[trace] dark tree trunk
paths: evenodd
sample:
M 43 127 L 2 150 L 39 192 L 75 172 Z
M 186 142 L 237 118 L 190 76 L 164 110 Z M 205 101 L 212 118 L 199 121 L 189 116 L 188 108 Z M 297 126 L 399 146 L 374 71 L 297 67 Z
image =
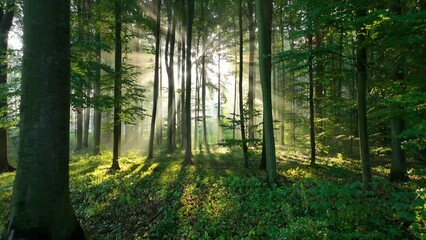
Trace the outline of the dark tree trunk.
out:
M 182 146 L 185 150 L 186 149 L 187 141 L 186 134 L 185 109 L 185 93 L 186 93 L 185 89 L 185 85 L 186 73 L 185 75 L 186 69 L 186 38 L 185 33 L 182 29 L 181 34 L 182 32 L 182 64 L 181 73 L 182 77 L 181 86 L 181 113 L 180 111 L 181 117 L 181 134 Z
M 259 55 L 259 59 L 261 79 L 263 102 L 263 117 L 264 127 L 266 164 L 267 180 L 270 184 L 276 182 L 276 164 L 275 149 L 272 112 L 271 85 L 271 70 L 272 66 L 271 51 L 272 19 L 273 9 L 273 4 L 272 0 L 256 0 L 256 14 L 258 23 Z
M 205 147 L 207 152 L 209 152 L 209 145 L 207 139 L 207 131 L 206 112 L 206 50 L 207 52 L 206 46 L 206 42 L 207 40 L 205 36 L 203 38 L 203 43 L 202 68 L 202 135 L 203 143 Z
M 359 147 L 362 166 L 362 173 L 364 186 L 364 190 L 369 190 L 372 174 L 369 153 L 368 133 L 367 118 L 367 108 L 366 104 L 367 88 L 367 48 L 365 47 L 366 35 L 367 34 L 366 30 L 363 26 L 357 29 L 357 41 L 358 39 L 357 48 L 357 59 L 358 81 L 358 93 L 357 97 L 358 111 L 358 121 L 359 143 Z M 366 15 L 366 9 L 362 9 L 357 12 L 358 17 L 362 17 Z
M 186 140 L 185 161 L 187 163 L 192 163 L 191 137 L 191 78 L 191 74 L 192 64 L 191 60 L 192 38 L 192 30 L 194 14 L 194 0 L 185 0 L 187 13 L 186 18 L 187 18 L 186 27 L 186 37 L 187 41 L 186 56 L 186 89 L 185 114 L 186 122 L 184 122 L 186 126 L 186 136 L 187 142 Z
M 155 57 L 154 78 L 153 103 L 153 106 L 151 118 L 151 128 L 150 133 L 149 146 L 148 159 L 152 159 L 153 157 L 154 145 L 154 139 L 156 126 L 157 110 L 159 90 L 159 67 L 160 61 L 159 57 L 160 51 L 160 42 L 161 28 L 160 30 L 161 24 L 160 12 L 161 10 L 161 0 L 156 0 L 157 5 L 156 12 L 157 17 L 156 22 L 156 28 L 155 32 L 156 38 Z
M 255 29 L 254 6 L 253 0 L 247 0 L 248 4 L 249 26 L 249 45 L 250 43 L 249 50 L 249 79 L 248 102 L 248 109 L 249 113 L 248 126 L 248 139 L 254 139 L 254 135 L 255 131 L 254 126 L 254 107 L 255 85 L 255 80 L 254 76 L 255 68 L 255 52 L 256 48 L 255 43 L 256 36 Z
M 114 102 L 113 143 L 113 156 L 111 170 L 119 170 L 119 157 L 121 153 L 121 135 L 122 127 L 121 114 L 122 108 L 121 104 L 122 92 L 122 43 L 121 39 L 122 25 L 122 9 L 121 11 L 122 4 L 122 0 L 116 0 L 115 5 L 115 68 L 114 91 Z
M 168 86 L 169 84 L 168 93 L 168 116 L 167 139 L 167 147 L 169 153 L 174 153 L 176 146 L 176 115 L 175 92 L 174 65 L 175 40 L 176 28 L 176 19 L 172 9 L 172 1 L 169 1 L 167 6 L 168 12 L 168 30 L 167 34 L 165 55 L 166 59 L 166 68 L 168 76 Z
M 310 163 L 311 165 L 315 165 L 316 159 L 316 151 L 315 130 L 315 123 L 314 118 L 315 120 L 314 109 L 314 82 L 313 71 L 312 40 L 312 35 L 310 35 L 309 38 L 309 48 L 311 52 L 310 51 L 308 60 L 309 88 L 309 107 L 310 111 L 309 112 L 310 134 L 310 140 L 311 156 Z
M 14 1 L 10 1 L 6 4 L 0 5 L 0 61 L 0 85 L 5 85 L 7 82 L 8 54 L 8 35 L 11 28 L 14 15 L 14 9 L 15 5 Z M 0 173 L 5 172 L 13 171 L 15 169 L 9 164 L 8 157 L 8 138 L 7 129 L 3 127 L 0 127 Z M 7 118 L 7 112 L 8 106 L 7 101 L 7 97 L 0 97 L 0 110 L 5 111 L 0 116 L 0 118 Z
M 77 239 L 85 239 L 84 233 L 74 214 L 69 195 L 69 141 L 70 101 L 70 1 L 64 0 L 48 0 L 42 1 L 24 0 L 24 37 L 22 81 L 22 90 L 20 114 L 20 143 L 18 165 L 14 185 L 9 227 L 5 231 L 2 239 Z
M 248 167 L 248 150 L 247 143 L 245 135 L 245 125 L 244 112 L 243 91 L 243 43 L 244 45 L 243 38 L 243 20 L 242 13 L 243 15 L 242 4 L 242 0 L 239 0 L 239 33 L 240 31 L 239 38 L 240 42 L 239 57 L 239 97 L 240 119 L 241 135 L 243 151 L 245 167 Z
M 404 120 L 400 117 L 394 117 L 391 121 L 391 137 L 392 157 L 390 177 L 391 181 L 399 181 L 401 182 L 409 180 L 406 163 L 406 157 L 405 152 L 402 148 L 402 141 L 400 135 L 404 129 L 405 125 Z
M 89 145 L 89 138 L 90 118 L 91 114 L 90 113 L 90 108 L 89 106 L 85 108 L 84 125 L 83 143 L 83 147 L 87 148 Z M 90 90 L 87 91 L 88 96 L 86 97 L 90 98 Z
M 94 126 L 93 137 L 93 154 L 95 155 L 99 155 L 100 153 L 101 137 L 101 125 L 102 113 L 100 109 L 95 107 L 94 114 L 93 122 Z M 96 37 L 97 46 L 96 53 L 96 61 L 97 65 L 96 72 L 96 78 L 94 84 L 94 98 L 96 99 L 100 97 L 101 93 L 101 65 L 100 67 L 101 61 L 101 46 L 100 48 L 101 41 L 101 37 L 100 32 L 97 32 Z
M 218 99 L 217 120 L 218 124 L 217 128 L 217 143 L 220 143 L 221 139 L 221 35 L 219 32 L 219 38 L 218 43 L 219 47 L 218 52 L 219 52 L 218 57 L 218 87 L 217 85 L 218 90 L 217 95 L 218 93 Z
M 77 145 L 76 146 L 76 150 L 81 150 L 83 146 L 83 116 L 82 111 L 84 110 L 80 107 L 77 107 L 76 111 L 77 117 L 77 121 L 76 136 L 77 140 L 76 138 Z

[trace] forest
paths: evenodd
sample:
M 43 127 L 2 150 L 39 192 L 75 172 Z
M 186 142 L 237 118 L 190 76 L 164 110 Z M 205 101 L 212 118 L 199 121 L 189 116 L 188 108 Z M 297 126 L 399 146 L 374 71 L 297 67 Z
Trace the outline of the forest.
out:
M 55 0 L 0 0 L 0 239 L 54 240 L 167 239 L 426 239 L 426 0 Z

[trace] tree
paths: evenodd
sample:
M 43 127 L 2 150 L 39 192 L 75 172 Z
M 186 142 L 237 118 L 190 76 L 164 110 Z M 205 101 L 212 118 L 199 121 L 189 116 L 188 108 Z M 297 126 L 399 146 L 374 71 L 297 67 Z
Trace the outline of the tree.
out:
M 71 204 L 69 194 L 69 146 L 70 94 L 70 0 L 52 0 L 40 1 L 24 0 L 24 63 L 22 73 L 22 86 L 19 153 L 17 171 L 14 185 L 9 227 L 4 233 L 4 239 L 85 239 L 84 233 L 75 217 Z
M 6 3 L 2 2 L 0 5 L 0 85 L 6 85 L 7 81 L 8 55 L 8 35 L 12 25 L 14 14 L 15 1 L 9 1 Z M 9 164 L 8 157 L 8 136 L 6 127 L 0 126 L 0 173 L 5 172 L 12 171 L 15 169 Z M 8 105 L 6 96 L 0 98 L 0 118 L 6 118 Z
M 94 99 L 99 98 L 101 94 L 101 40 L 101 36 L 99 30 L 96 34 L 96 61 L 97 65 L 96 72 L 96 78 L 94 84 Z M 100 109 L 95 108 L 93 119 L 94 128 L 93 135 L 93 154 L 95 155 L 100 155 L 101 135 L 101 134 L 102 113 Z
M 186 84 L 185 109 L 184 107 L 185 115 L 185 122 L 184 120 L 185 128 L 185 136 L 186 140 L 185 149 L 185 163 L 192 163 L 191 136 L 191 79 L 192 61 L 191 57 L 192 45 L 192 30 L 194 14 L 194 0 L 185 0 L 186 10 L 186 41 L 187 45 L 186 50 Z
M 310 51 L 308 59 L 308 64 L 309 86 L 309 110 L 310 108 L 309 114 L 310 136 L 310 140 L 311 156 L 310 163 L 311 165 L 315 165 L 316 157 L 316 145 L 315 138 L 314 107 L 314 87 L 313 66 L 312 45 L 313 40 L 312 38 L 312 34 L 310 34 L 308 38 L 309 49 Z
M 122 107 L 121 103 L 122 93 L 122 40 L 121 36 L 122 28 L 122 0 L 115 0 L 114 4 L 115 26 L 115 64 L 114 87 L 114 108 L 113 147 L 113 156 L 111 170 L 118 170 L 120 169 L 118 160 L 121 152 L 121 133 L 122 123 L 121 119 Z
M 243 38 L 243 13 L 242 0 L 239 0 L 239 39 L 240 43 L 239 54 L 239 99 L 240 117 L 240 121 L 241 133 L 243 152 L 244 156 L 245 166 L 248 167 L 248 150 L 245 132 L 244 108 L 243 95 L 243 43 L 244 45 Z
M 174 1 L 167 1 L 168 22 L 167 37 L 166 36 L 165 60 L 166 68 L 168 76 L 168 81 L 169 85 L 168 92 L 168 116 L 167 139 L 168 153 L 174 153 L 176 146 L 176 114 L 175 91 L 174 64 L 174 59 L 176 36 L 176 15 L 172 8 L 174 5 Z
M 271 56 L 271 46 L 272 24 L 273 3 L 272 0 L 256 0 L 256 15 L 258 30 L 259 54 L 259 60 L 261 83 L 262 90 L 263 108 L 264 139 L 266 164 L 267 180 L 270 184 L 276 182 L 276 165 L 275 148 L 273 126 L 272 110 L 271 87 L 271 71 L 272 67 Z
M 157 15 L 155 35 L 156 39 L 155 52 L 155 60 L 154 73 L 153 106 L 151 120 L 151 128 L 150 133 L 149 146 L 148 159 L 152 159 L 153 157 L 154 139 L 156 123 L 157 115 L 157 110 L 159 90 L 159 78 L 160 56 L 160 48 L 161 26 L 161 0 L 157 0 L 156 11 L 156 15 Z
M 255 79 L 254 75 L 255 71 L 255 48 L 256 48 L 255 44 L 256 36 L 255 27 L 254 8 L 254 4 L 253 0 L 247 0 L 248 8 L 249 30 L 249 45 L 250 43 L 249 50 L 249 79 L 248 102 L 248 109 L 249 113 L 248 130 L 248 139 L 254 139 L 255 135 L 254 134 L 254 108 L 255 86 Z
M 364 190 L 368 190 L 370 188 L 370 184 L 372 176 L 369 152 L 368 134 L 366 101 L 367 87 L 367 56 L 366 37 L 367 33 L 365 25 L 361 24 L 357 29 L 357 58 L 358 86 L 357 100 L 358 116 L 359 147 L 361 159 L 362 167 L 362 175 L 364 186 Z M 366 15 L 366 9 L 360 9 L 356 11 L 358 17 L 362 17 Z

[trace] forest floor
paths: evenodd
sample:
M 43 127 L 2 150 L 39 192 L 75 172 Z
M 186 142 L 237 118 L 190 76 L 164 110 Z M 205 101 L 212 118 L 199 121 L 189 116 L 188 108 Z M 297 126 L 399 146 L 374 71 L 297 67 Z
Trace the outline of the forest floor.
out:
M 288 155 L 278 151 L 278 161 L 279 183 L 273 187 L 264 183 L 265 175 L 258 169 L 260 154 L 252 154 L 250 158 L 250 168 L 244 168 L 242 157 L 239 149 L 228 149 L 220 148 L 211 154 L 197 153 L 194 157 L 195 164 L 187 166 L 183 164 L 183 154 L 170 155 L 159 153 L 157 158 L 151 161 L 135 152 L 130 152 L 120 159 L 121 170 L 114 172 L 109 171 L 111 152 L 103 152 L 101 156 L 93 156 L 86 154 L 72 154 L 70 169 L 71 178 L 70 188 L 72 201 L 77 215 L 89 239 L 237 239 L 426 239 L 426 169 L 411 162 L 410 169 L 410 181 L 406 183 L 390 183 L 387 178 L 389 166 L 388 162 L 377 163 L 373 169 L 374 177 L 371 191 L 363 193 L 362 188 L 359 161 L 335 158 L 319 158 L 317 167 L 310 167 L 306 157 L 294 154 Z M 11 199 L 14 173 L 0 174 L 0 233 L 5 226 Z

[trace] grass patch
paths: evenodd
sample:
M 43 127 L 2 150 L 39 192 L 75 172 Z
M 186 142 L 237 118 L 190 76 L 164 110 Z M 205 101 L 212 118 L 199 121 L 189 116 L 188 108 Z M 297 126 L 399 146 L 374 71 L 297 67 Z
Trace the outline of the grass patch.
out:
M 242 153 L 237 149 L 225 149 L 221 148 L 212 154 L 200 153 L 194 156 L 194 165 L 187 166 L 183 164 L 183 154 L 172 155 L 162 154 L 153 160 L 149 160 L 132 151 L 120 159 L 121 170 L 116 172 L 109 171 L 112 156 L 110 152 L 103 152 L 101 156 L 81 155 L 72 154 L 70 166 L 70 186 L 72 202 L 77 216 L 90 239 L 275 239 L 425 239 L 426 210 L 425 170 L 415 166 L 410 170 L 412 181 L 402 184 L 390 183 L 385 177 L 387 173 L 387 166 L 374 165 L 373 191 L 365 193 L 362 190 L 359 162 L 340 158 L 319 158 L 317 166 L 311 167 L 305 156 L 278 154 L 278 171 L 281 177 L 278 185 L 272 187 L 264 182 L 264 173 L 258 170 L 259 153 L 252 153 L 250 157 L 250 168 L 245 170 Z M 0 174 L 0 209 L 2 228 L 6 222 L 8 208 L 10 203 L 14 173 Z

